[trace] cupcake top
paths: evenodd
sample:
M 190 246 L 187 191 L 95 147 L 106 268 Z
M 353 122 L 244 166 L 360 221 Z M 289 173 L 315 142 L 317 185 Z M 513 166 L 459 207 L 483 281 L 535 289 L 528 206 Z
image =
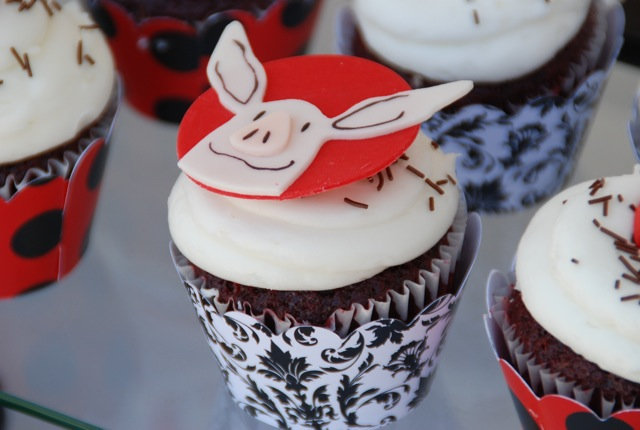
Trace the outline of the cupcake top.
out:
M 71 140 L 100 116 L 108 103 L 114 84 L 114 65 L 108 46 L 102 34 L 77 2 L 60 2 L 47 0 L 32 2 L 13 1 L 0 3 L 0 164 L 15 162 L 46 151 Z
M 633 238 L 636 206 L 640 205 L 640 165 L 633 174 L 590 181 L 572 187 L 557 195 L 538 211 L 525 231 L 518 248 L 516 265 L 517 287 L 529 312 L 548 332 L 588 360 L 605 370 L 634 382 L 640 382 L 640 293 L 640 250 Z
M 585 20 L 592 0 L 400 0 L 391 2 L 386 0 L 353 0 L 353 8 L 363 36 L 368 46 L 388 61 L 400 68 L 421 74 L 433 80 L 445 81 L 464 78 L 480 82 L 496 82 L 517 78 L 540 67 L 552 58 L 577 32 Z
M 179 166 L 183 171 L 169 198 L 169 228 L 175 244 L 192 263 L 217 276 L 249 286 L 282 290 L 292 289 L 324 290 L 345 286 L 365 279 L 389 267 L 409 261 L 434 246 L 449 229 L 458 209 L 459 195 L 454 172 L 455 156 L 445 155 L 418 130 L 418 124 L 440 107 L 467 93 L 472 87 L 468 81 L 408 92 L 408 86 L 398 75 L 381 65 L 359 58 L 339 56 L 308 56 L 279 60 L 263 65 L 254 57 L 240 23 L 227 25 L 207 68 L 213 88 L 198 99 L 183 120 L 178 135 Z

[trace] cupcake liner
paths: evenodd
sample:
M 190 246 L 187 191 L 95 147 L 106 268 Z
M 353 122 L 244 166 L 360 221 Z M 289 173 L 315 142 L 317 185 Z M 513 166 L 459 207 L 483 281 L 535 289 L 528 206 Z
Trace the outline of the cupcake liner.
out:
M 631 119 L 629 123 L 629 131 L 630 141 L 636 158 L 640 161 L 640 86 L 634 100 L 632 110 L 632 115 Z
M 410 309 L 423 309 L 425 305 L 437 298 L 439 286 L 449 284 L 451 275 L 455 270 L 457 259 L 461 251 L 468 217 L 464 198 L 461 194 L 459 208 L 446 238 L 447 245 L 439 246 L 439 257 L 432 260 L 432 267 L 420 270 L 418 280 L 405 280 L 402 292 L 390 291 L 383 300 L 370 299 L 366 305 L 359 304 L 352 304 L 349 309 L 338 309 L 328 318 L 325 327 L 342 337 L 346 336 L 351 328 L 363 325 L 375 319 L 388 318 L 394 310 L 399 319 L 406 322 L 409 318 Z M 260 313 L 253 312 L 249 304 L 240 302 L 236 303 L 231 301 L 224 302 L 218 299 L 218 290 L 214 288 L 207 289 L 200 286 L 200 291 L 204 298 L 215 306 L 216 311 L 221 314 L 230 311 L 236 311 L 248 314 L 267 326 L 278 335 L 291 327 L 305 325 L 306 321 L 298 321 L 291 315 L 287 314 L 282 318 L 278 317 L 274 311 L 268 309 Z
M 2 264 L 2 281 L 0 285 L 0 299 L 7 298 L 48 285 L 60 279 L 73 269 L 87 248 L 90 229 L 98 197 L 110 139 L 120 97 L 119 85 L 115 85 L 110 103 L 100 119 L 89 131 L 88 136 L 80 140 L 81 152 L 66 151 L 60 160 L 51 159 L 45 168 L 30 168 L 20 181 L 9 175 L 0 188 L 0 260 Z
M 356 328 L 343 338 L 330 329 L 310 326 L 293 326 L 277 334 L 256 318 L 237 311 L 220 312 L 201 294 L 202 279 L 194 279 L 194 271 L 173 245 L 171 251 L 179 275 L 188 291 L 231 396 L 239 406 L 255 418 L 280 428 L 303 428 L 344 429 L 353 427 L 375 428 L 396 420 L 407 414 L 428 392 L 445 336 L 479 247 L 481 231 L 479 217 L 475 214 L 470 214 L 454 281 L 457 293 L 444 295 L 425 305 L 424 309 L 408 323 L 395 319 L 377 319 Z
M 451 112 L 439 112 L 423 125 L 423 132 L 439 143 L 444 151 L 461 154 L 457 162 L 458 179 L 466 194 L 469 209 L 490 212 L 520 210 L 553 194 L 562 186 L 572 171 L 580 146 L 616 57 L 622 44 L 622 35 L 624 27 L 624 12 L 617 2 L 609 6 L 607 17 L 607 35 L 598 68 L 586 77 L 567 97 L 551 96 L 537 98 L 517 108 L 511 113 L 490 105 L 472 104 Z M 344 53 L 350 53 L 349 40 L 353 35 L 354 27 L 353 18 L 346 14 L 340 20 L 338 49 Z
M 178 123 L 192 102 L 209 87 L 206 75 L 206 64 L 224 26 L 234 20 L 240 21 L 246 29 L 257 57 L 263 62 L 297 54 L 303 50 L 311 34 L 322 0 L 277 0 L 258 16 L 243 10 L 233 9 L 213 14 L 195 23 L 169 17 L 151 17 L 138 19 L 113 0 L 89 0 L 89 7 L 94 19 L 106 33 L 120 73 L 124 81 L 126 100 L 140 112 L 155 119 Z
M 580 389 L 572 382 L 550 372 L 542 366 L 535 365 L 527 354 L 523 354 L 520 342 L 515 338 L 513 329 L 509 327 L 505 320 L 504 300 L 509 296 L 516 279 L 513 272 L 506 275 L 493 270 L 488 279 L 486 301 L 489 314 L 484 317 L 485 327 L 493 350 L 501 368 L 524 429 L 547 429 L 572 430 L 590 428 L 630 429 L 640 428 L 640 409 L 630 409 L 632 405 L 623 405 L 622 410 L 611 414 L 614 404 L 604 398 L 595 399 L 601 403 L 602 417 L 586 405 L 594 400 L 592 391 Z

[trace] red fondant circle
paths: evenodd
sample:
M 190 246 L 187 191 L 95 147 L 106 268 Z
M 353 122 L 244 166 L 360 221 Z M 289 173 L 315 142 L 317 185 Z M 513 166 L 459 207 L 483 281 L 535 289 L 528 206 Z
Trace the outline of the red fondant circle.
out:
M 336 55 L 317 55 L 287 58 L 264 63 L 267 76 L 267 86 L 264 101 L 287 99 L 302 99 L 314 104 L 328 117 L 336 116 L 364 99 L 392 94 L 411 89 L 398 74 L 383 66 L 365 59 Z M 372 176 L 392 163 L 410 146 L 419 130 L 419 125 L 398 132 L 369 139 L 353 140 L 333 140 L 325 143 L 308 169 L 281 195 L 275 198 L 288 199 L 312 195 Z M 233 115 L 219 103 L 216 93 L 211 89 L 199 97 L 187 112 L 179 128 L 177 143 L 177 154 L 180 159 L 206 135 L 229 120 Z M 248 198 L 274 198 L 261 196 L 242 196 L 201 185 L 218 193 Z

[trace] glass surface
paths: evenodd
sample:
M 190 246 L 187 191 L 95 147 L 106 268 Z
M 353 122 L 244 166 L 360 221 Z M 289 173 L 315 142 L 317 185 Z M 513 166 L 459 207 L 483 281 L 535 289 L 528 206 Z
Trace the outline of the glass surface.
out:
M 166 198 L 178 173 L 175 156 L 175 126 L 154 122 L 138 115 L 125 105 L 121 109 L 109 158 L 90 246 L 82 262 L 68 278 L 49 288 L 10 300 L 0 301 L 0 387 L 4 391 L 100 427 L 119 429 L 267 429 L 235 406 L 228 395 L 184 288 L 180 285 L 169 256 L 169 237 L 166 219 Z M 483 325 L 485 282 L 491 269 L 508 270 L 519 238 L 535 208 L 518 213 L 483 217 L 484 239 L 478 259 L 447 340 L 430 394 L 410 416 L 386 428 L 392 430 L 428 427 L 432 429 L 519 428 L 519 424 L 507 390 L 488 343 Z M 597 177 L 630 172 L 635 162 L 628 142 L 627 127 L 633 96 L 640 81 L 640 69 L 621 63 L 615 67 L 580 160 L 569 182 L 574 183 Z M 343 1 L 328 1 L 311 48 L 314 52 L 333 52 L 333 16 Z M 6 430 L 49 428 L 41 422 L 14 412 L 6 414 Z

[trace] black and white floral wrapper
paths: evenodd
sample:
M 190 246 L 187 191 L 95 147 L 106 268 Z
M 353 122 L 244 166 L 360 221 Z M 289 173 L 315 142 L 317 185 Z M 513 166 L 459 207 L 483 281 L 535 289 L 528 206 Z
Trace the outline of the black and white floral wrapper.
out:
M 395 319 L 378 319 L 357 327 L 344 336 L 324 327 L 293 326 L 277 334 L 254 317 L 238 311 L 220 312 L 203 296 L 189 264 L 172 244 L 172 255 L 180 277 L 188 291 L 231 396 L 238 405 L 252 416 L 266 423 L 280 428 L 317 429 L 375 428 L 397 420 L 413 409 L 428 392 L 443 342 L 479 247 L 481 232 L 480 220 L 476 214 L 469 214 L 467 229 L 458 262 L 454 282 L 459 286 L 455 295 L 447 294 L 425 305 L 423 310 L 408 323 Z
M 508 113 L 497 107 L 482 104 L 468 105 L 453 112 L 438 112 L 421 127 L 427 135 L 440 144 L 445 152 L 461 154 L 457 161 L 457 174 L 460 183 L 465 192 L 470 210 L 486 212 L 499 212 L 520 210 L 542 200 L 558 191 L 568 178 L 578 157 L 583 140 L 608 77 L 622 44 L 622 36 L 624 28 L 624 13 L 621 6 L 616 2 L 609 6 L 606 42 L 596 70 L 587 76 L 568 97 L 550 96 L 537 98 L 521 106 L 512 113 Z M 338 25 L 338 51 L 347 54 L 352 54 L 348 41 L 352 39 L 354 28 L 353 17 L 349 11 L 344 11 Z
M 614 412 L 615 400 L 609 400 L 602 396 L 594 398 L 594 390 L 582 388 L 572 381 L 552 372 L 540 363 L 536 363 L 529 353 L 524 353 L 522 343 L 516 336 L 514 328 L 506 321 L 505 303 L 515 285 L 515 275 L 512 271 L 507 274 L 497 271 L 492 271 L 487 281 L 486 300 L 488 315 L 485 315 L 485 327 L 493 350 L 500 365 L 522 424 L 524 429 L 552 429 L 565 430 L 606 429 L 631 430 L 640 425 L 640 410 L 634 409 L 635 399 L 628 405 L 621 405 L 621 410 Z M 599 414 L 588 406 L 590 404 L 599 404 Z

